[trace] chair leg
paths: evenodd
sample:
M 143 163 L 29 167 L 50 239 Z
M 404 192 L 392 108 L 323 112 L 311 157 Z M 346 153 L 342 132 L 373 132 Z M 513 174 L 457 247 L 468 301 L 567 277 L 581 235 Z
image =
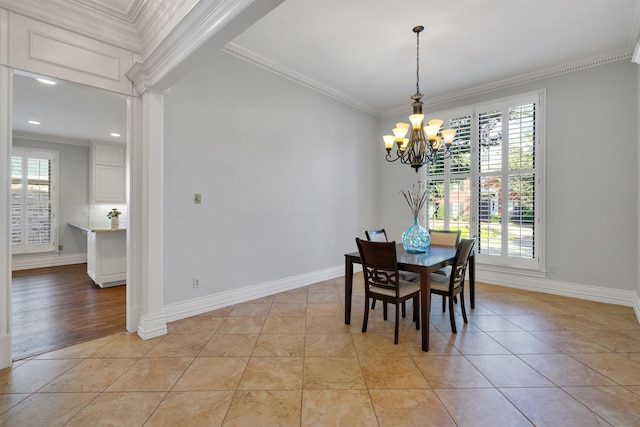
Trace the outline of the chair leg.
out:
M 417 296 L 413 298 L 413 302 L 414 310 L 413 319 L 416 324 L 416 330 L 420 330 L 420 298 Z
M 403 301 L 402 304 L 402 317 L 405 318 L 406 318 L 406 302 Z
M 446 299 L 447 299 L 445 295 L 442 295 L 442 312 L 444 313 L 446 310 Z
M 462 289 L 460 293 L 461 308 L 463 316 L 464 323 L 466 324 L 468 323 L 465 306 L 464 299 L 464 290 Z
M 394 344 L 398 345 L 399 327 L 399 318 L 400 312 L 398 304 L 396 304 L 395 311 L 395 325 L 394 340 Z
M 368 321 L 369 311 L 368 297 L 366 295 L 365 298 L 365 306 L 364 317 L 363 322 L 362 331 L 364 334 L 367 330 Z M 375 299 L 372 300 L 375 301 Z
M 388 312 L 387 303 L 385 302 L 383 302 L 383 319 L 386 321 L 388 318 Z
M 375 309 L 376 299 L 372 299 L 371 308 L 371 309 Z
M 454 310 L 453 303 L 453 299 L 451 296 L 449 299 L 449 305 L 450 319 L 452 331 L 454 334 L 457 333 L 457 329 L 456 328 Z

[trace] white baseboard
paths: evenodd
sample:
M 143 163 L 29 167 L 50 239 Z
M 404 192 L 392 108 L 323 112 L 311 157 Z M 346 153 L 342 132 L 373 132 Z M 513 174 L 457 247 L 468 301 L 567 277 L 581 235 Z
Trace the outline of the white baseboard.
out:
M 4 335 L 0 337 L 0 369 L 3 369 L 11 367 L 13 362 L 12 357 L 12 340 L 10 335 Z
M 165 305 L 163 311 L 168 322 L 177 320 L 208 312 L 214 310 L 290 290 L 339 277 L 344 275 L 344 267 L 334 267 L 323 270 L 264 283 L 235 290 L 227 291 L 199 298 L 173 304 Z
M 515 272 L 493 271 L 489 267 L 477 266 L 476 281 L 487 283 L 526 290 L 541 292 L 593 301 L 633 307 L 634 296 L 638 297 L 635 292 L 602 287 L 549 280 L 543 277 L 538 277 L 521 274 Z
M 62 254 L 55 252 L 48 253 L 29 254 L 13 255 L 11 267 L 13 271 L 58 266 L 87 263 L 87 253 L 66 254 Z
M 163 314 L 167 322 L 178 320 L 221 308 L 271 295 L 343 276 L 345 271 L 342 265 L 318 271 L 224 292 L 182 302 L 163 306 Z M 588 300 L 632 307 L 640 324 L 640 297 L 637 292 L 550 280 L 543 277 L 500 270 L 493 270 L 489 267 L 477 266 L 476 278 L 479 282 Z M 48 253 L 29 256 L 12 257 L 12 270 L 19 270 L 76 264 L 88 262 L 85 254 L 60 255 L 56 253 Z M 137 326 L 139 333 L 142 326 L 142 334 L 149 338 L 163 334 L 163 328 L 158 326 L 164 321 L 148 319 Z M 360 269 L 360 265 L 354 265 L 354 272 Z
M 168 331 L 167 326 L 167 322 L 163 313 L 158 315 L 146 316 L 141 316 L 138 325 L 137 334 L 144 340 L 154 338 L 159 336 L 166 335 Z
M 235 290 L 220 293 L 164 306 L 163 311 L 168 322 L 178 320 L 221 308 L 275 294 L 322 281 L 344 276 L 344 266 L 339 266 L 307 274 L 270 282 Z M 625 306 L 633 307 L 640 324 L 640 297 L 636 292 L 549 280 L 543 277 L 519 274 L 515 272 L 500 271 L 496 272 L 478 265 L 476 280 L 485 283 L 582 299 Z M 360 266 L 354 264 L 354 272 Z

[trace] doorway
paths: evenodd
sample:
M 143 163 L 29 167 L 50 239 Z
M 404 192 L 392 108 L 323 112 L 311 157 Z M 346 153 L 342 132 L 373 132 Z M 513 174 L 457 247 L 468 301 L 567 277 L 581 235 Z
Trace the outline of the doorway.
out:
M 112 302 L 116 294 L 122 294 L 121 305 L 113 313 L 126 312 L 124 289 L 116 290 L 97 288 L 86 274 L 87 242 L 86 235 L 71 227 L 69 223 L 88 224 L 98 220 L 114 207 L 123 212 L 122 221 L 126 224 L 127 204 L 101 204 L 92 201 L 91 180 L 91 150 L 94 143 L 120 145 L 126 148 L 127 122 L 127 96 L 66 81 L 15 70 L 13 77 L 12 146 L 56 151 L 57 155 L 59 177 L 55 185 L 55 199 L 51 205 L 51 222 L 54 250 L 45 252 L 22 250 L 12 255 L 12 276 L 20 286 L 39 287 L 39 292 L 21 292 L 18 298 L 12 283 L 12 294 L 16 299 L 12 304 L 12 311 L 17 313 L 22 310 L 13 304 L 42 304 L 42 298 L 49 294 L 61 310 L 50 319 L 40 317 L 28 321 L 25 329 L 24 319 L 17 315 L 12 318 L 12 330 L 19 333 L 27 331 L 32 325 L 31 333 L 41 328 L 44 322 L 61 321 L 57 332 L 48 334 L 45 340 L 48 346 L 57 344 L 49 342 L 57 336 L 64 345 L 70 345 L 69 338 L 77 337 L 78 342 L 88 339 L 77 332 L 91 322 L 78 318 L 70 328 L 63 315 L 71 309 L 64 301 L 80 288 L 85 294 L 84 304 L 102 306 L 104 301 Z M 124 320 L 115 315 L 109 322 L 117 322 L 119 330 L 126 331 L 126 314 Z M 28 349 L 22 348 L 13 358 L 28 353 Z M 90 316 L 96 311 L 88 310 L 86 315 Z M 48 283 L 47 290 L 43 287 L 43 282 Z M 35 294 L 29 303 L 29 294 Z M 75 304 L 83 304 L 79 298 Z M 12 173 L 12 196 L 14 191 Z M 14 219 L 12 210 L 12 232 Z M 13 340 L 19 342 L 19 336 Z

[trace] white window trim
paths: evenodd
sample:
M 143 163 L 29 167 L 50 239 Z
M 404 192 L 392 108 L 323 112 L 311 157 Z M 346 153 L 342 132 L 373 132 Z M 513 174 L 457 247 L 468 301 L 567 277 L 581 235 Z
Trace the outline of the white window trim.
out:
M 57 247 L 58 221 L 58 176 L 59 172 L 58 167 L 58 159 L 59 155 L 58 151 L 35 148 L 13 146 L 11 156 L 13 157 L 17 156 L 24 157 L 48 158 L 52 160 L 53 166 L 51 170 L 51 207 L 52 211 L 50 228 L 51 227 L 50 243 L 46 244 L 29 245 L 25 235 L 23 238 L 23 242 L 19 244 L 12 244 L 12 254 L 22 254 L 42 252 L 55 252 Z M 22 212 L 26 212 L 25 208 Z

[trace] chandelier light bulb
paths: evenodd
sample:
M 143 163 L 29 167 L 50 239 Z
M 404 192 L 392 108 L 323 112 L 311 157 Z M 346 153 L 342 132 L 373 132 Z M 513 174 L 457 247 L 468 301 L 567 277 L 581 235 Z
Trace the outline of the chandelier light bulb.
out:
M 420 129 L 421 126 L 424 118 L 424 114 L 413 114 L 409 116 L 409 119 L 413 129 L 416 130 Z
M 441 131 L 442 139 L 443 137 L 444 141 L 445 145 L 450 146 L 453 142 L 453 141 L 456 131 L 455 129 L 445 129 Z
M 385 144 L 385 148 L 387 151 L 388 153 L 391 150 L 396 139 L 394 135 L 384 135 L 383 138 Z

